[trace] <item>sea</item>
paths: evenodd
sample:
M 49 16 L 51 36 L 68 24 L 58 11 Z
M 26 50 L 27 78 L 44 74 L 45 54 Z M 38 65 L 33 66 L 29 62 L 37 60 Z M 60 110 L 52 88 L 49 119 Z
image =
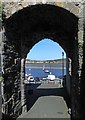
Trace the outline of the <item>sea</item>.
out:
M 34 78 L 37 77 L 41 78 L 46 77 L 51 73 L 51 74 L 56 76 L 57 77 L 62 78 L 63 74 L 62 67 L 57 66 L 53 65 L 50 66 L 52 67 L 45 67 L 46 70 L 49 70 L 50 73 L 46 73 L 41 64 L 39 67 L 39 65 L 35 65 L 31 64 L 32 65 L 28 64 L 30 65 L 26 65 L 25 70 L 25 74 L 32 74 Z M 64 69 L 64 75 L 66 75 L 66 66 Z M 37 68 L 37 66 L 38 66 L 38 67 Z

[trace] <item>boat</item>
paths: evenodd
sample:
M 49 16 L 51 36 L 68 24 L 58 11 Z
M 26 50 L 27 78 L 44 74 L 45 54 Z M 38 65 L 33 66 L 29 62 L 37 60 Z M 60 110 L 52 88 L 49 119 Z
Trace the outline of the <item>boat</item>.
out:
M 26 76 L 26 80 L 24 82 L 27 84 L 31 83 L 35 83 L 34 77 L 30 74 L 25 74 Z
M 31 69 L 32 68 L 29 68 L 29 72 Z
M 46 70 L 45 62 L 43 65 L 43 71 L 46 73 L 50 73 L 50 72 L 47 68 Z M 50 67 L 50 69 L 51 69 L 51 68 Z
M 44 71 L 45 73 L 49 73 L 49 70 L 45 69 Z
M 45 70 L 45 64 L 43 64 L 43 70 Z
M 47 79 L 51 80 L 55 80 L 56 76 L 55 78 L 55 75 L 49 74 L 47 77 Z

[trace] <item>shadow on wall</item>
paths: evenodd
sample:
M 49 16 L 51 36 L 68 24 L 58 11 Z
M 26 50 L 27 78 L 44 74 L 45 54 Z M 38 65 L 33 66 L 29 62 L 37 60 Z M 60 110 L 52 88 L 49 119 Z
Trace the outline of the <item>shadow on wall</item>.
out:
M 81 104 L 81 114 L 82 116 L 81 117 L 82 119 L 85 118 L 85 22 L 84 25 L 84 39 L 83 52 L 83 60 L 82 69 L 81 82 L 81 95 L 80 93 L 81 97 L 80 99 L 81 101 L 80 100 Z

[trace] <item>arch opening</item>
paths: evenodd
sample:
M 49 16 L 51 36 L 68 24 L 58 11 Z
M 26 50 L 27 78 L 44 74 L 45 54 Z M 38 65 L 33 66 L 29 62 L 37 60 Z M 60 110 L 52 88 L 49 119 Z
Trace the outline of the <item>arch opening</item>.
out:
M 62 55 L 62 53 L 63 51 L 65 55 L 64 56 L 66 59 L 66 54 L 64 50 L 58 43 L 53 41 L 52 39 L 45 38 L 41 40 L 33 46 L 31 50 L 26 54 L 26 59 L 35 60 L 50 60 L 61 59 Z M 53 56 L 52 54 L 53 52 Z
M 32 66 L 33 69 L 33 64 L 31 64 L 31 62 L 34 63 L 34 68 L 35 68 L 39 67 L 37 65 L 38 62 L 40 64 L 39 68 L 43 67 L 42 68 L 42 70 L 46 68 L 45 63 L 47 62 L 48 63 L 47 66 L 50 71 L 53 66 L 54 66 L 56 70 L 57 64 L 58 62 L 59 64 L 57 65 L 61 67 L 59 68 L 58 66 L 58 69 L 60 69 L 60 76 L 65 76 L 64 75 L 64 74 L 62 75 L 62 67 L 65 67 L 66 70 L 66 54 L 64 50 L 63 50 L 59 44 L 50 39 L 46 39 L 48 38 L 41 40 L 41 41 L 34 45 L 32 49 L 31 49 L 29 53 L 27 53 L 26 62 L 25 62 L 28 67 L 27 66 L 27 70 L 29 67 L 28 73 L 31 72 L 33 71 L 30 71 Z M 64 66 L 62 66 L 62 62 L 63 62 Z M 66 73 L 66 71 L 64 70 L 65 75 Z M 34 77 L 35 77 L 35 75 L 33 75 Z M 36 77 L 40 77 L 38 76 L 36 76 Z M 27 75 L 27 72 L 25 72 L 26 73 Z M 57 74 L 56 75 L 58 78 Z M 45 68 L 43 68 L 44 66 Z M 56 65 L 53 65 L 54 64 Z
M 33 46 L 33 47 L 28 54 L 26 58 L 25 65 L 25 82 L 27 83 L 28 80 L 28 86 L 27 88 L 29 92 L 29 94 L 33 92 L 33 95 L 31 95 L 30 100 L 29 99 L 29 97 L 26 97 L 27 101 L 29 101 L 29 103 L 28 105 L 27 103 L 27 109 L 30 113 L 30 107 L 32 110 L 32 106 L 38 102 L 38 99 L 44 98 L 46 96 L 50 96 L 54 95 L 55 96 L 57 95 L 64 98 L 66 103 L 67 101 L 63 93 L 63 87 L 66 87 L 65 82 L 65 80 L 63 84 L 61 80 L 62 76 L 66 75 L 66 54 L 65 56 L 63 55 L 62 57 L 62 53 L 65 54 L 64 50 L 55 42 L 51 39 L 44 39 L 42 40 Z M 53 75 L 51 76 L 56 78 L 52 80 L 47 77 L 50 75 Z M 70 99 L 68 103 L 67 104 L 69 108 L 70 106 Z M 37 53 L 38 55 L 38 51 L 41 56 L 40 58 L 39 55 L 36 56 Z M 54 53 L 53 55 L 49 52 L 51 52 Z M 55 91 L 59 92 L 55 94 Z M 54 57 L 54 56 L 55 53 L 56 55 L 55 55 L 57 57 Z M 32 98 L 34 98 L 33 102 L 32 99 Z M 60 81 L 58 81 L 59 79 L 60 77 Z M 68 87 L 70 88 L 70 84 Z M 42 109 L 41 111 L 44 109 L 42 108 L 40 109 Z M 44 53 L 47 52 L 47 54 Z M 49 108 L 50 107 L 46 108 L 49 109 Z M 43 112 L 42 115 L 43 117 Z M 54 52 L 56 51 L 56 53 Z M 37 93 L 37 97 L 36 95 Z M 31 104 L 30 102 L 31 100 Z M 54 104 L 53 102 L 52 104 Z M 58 57 L 57 55 L 58 54 Z M 62 68 L 63 67 L 65 68 Z M 49 116 L 50 118 L 50 115 Z

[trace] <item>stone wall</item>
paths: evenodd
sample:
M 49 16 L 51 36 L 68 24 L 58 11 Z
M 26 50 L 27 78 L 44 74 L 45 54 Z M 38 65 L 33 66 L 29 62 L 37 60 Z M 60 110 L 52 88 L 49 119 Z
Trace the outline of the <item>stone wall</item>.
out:
M 2 99 L 2 112 L 6 115 L 12 116 L 13 117 L 17 117 L 21 112 L 22 114 L 22 105 L 24 105 L 25 104 L 24 97 L 22 94 L 24 94 L 24 90 L 21 89 L 24 88 L 23 82 L 24 76 L 23 72 L 24 68 L 24 63 L 21 64 L 21 61 L 22 61 L 23 63 L 24 58 L 21 60 L 21 52 L 20 48 L 19 50 L 17 50 L 15 41 L 10 40 L 12 41 L 7 40 L 6 36 L 4 35 L 6 34 L 4 31 L 3 40 L 3 71 L 4 83 Z M 72 114 L 74 118 L 76 118 L 79 111 L 76 111 L 78 113 L 75 113 L 75 108 L 74 104 L 78 107 L 79 100 L 77 101 L 74 100 L 79 96 L 76 96 L 80 94 L 80 88 L 78 79 L 75 77 L 78 77 L 77 70 L 79 73 L 80 78 L 81 76 L 82 60 L 83 60 L 82 56 L 83 50 L 81 52 L 81 49 L 83 45 L 83 9 L 83 2 L 57 2 L 57 0 L 54 0 L 54 2 L 50 2 L 47 0 L 38 0 L 37 2 L 37 0 L 29 2 L 28 0 L 27 1 L 23 0 L 22 1 L 20 0 L 19 2 L 17 1 L 13 2 L 15 1 L 7 2 L 8 1 L 3 2 L 4 9 L 3 10 L 6 16 L 6 19 L 13 15 L 16 11 L 17 12 L 22 9 L 28 6 L 32 5 L 45 3 L 46 4 L 50 4 L 62 7 L 68 10 L 72 13 L 79 17 L 78 30 L 78 37 L 77 34 L 75 39 L 78 43 L 79 52 L 78 56 L 76 52 L 75 53 L 73 63 L 73 76 L 74 74 L 72 86 L 73 88 L 73 99 L 72 104 L 73 110 Z M 76 67 L 78 67 L 77 64 L 79 61 L 79 69 Z M 21 48 L 23 50 L 24 45 L 23 44 Z M 78 50 L 77 49 L 76 47 L 74 51 Z M 77 85 L 77 87 L 73 87 L 76 85 Z M 77 92 L 75 91 L 78 90 Z M 79 60 L 78 58 L 79 56 Z M 74 65 L 75 63 L 75 67 Z
M 80 16 L 78 15 L 81 14 L 82 9 L 82 5 L 83 1 L 81 2 L 77 1 L 76 3 L 76 0 L 72 1 L 66 0 L 62 1 L 64 0 L 21 0 L 19 1 L 15 0 L 11 1 L 13 0 L 9 1 L 11 0 L 4 1 L 6 0 L 3 0 L 4 10 L 5 14 L 7 18 L 9 17 L 16 12 L 26 7 L 31 5 L 42 4 L 49 4 L 59 6 L 64 8 L 68 10 L 72 13 L 76 15 L 76 16 Z
M 15 49 L 13 44 L 9 43 L 9 42 L 4 35 L 3 42 L 3 49 L 2 53 L 3 57 L 3 72 L 2 77 L 3 75 L 4 81 L 3 83 L 4 87 L 2 97 L 2 110 L 3 114 L 11 116 L 15 116 L 15 117 L 20 114 L 21 110 L 21 93 L 20 78 L 20 73 L 21 61 L 19 53 L 16 52 L 16 49 Z

